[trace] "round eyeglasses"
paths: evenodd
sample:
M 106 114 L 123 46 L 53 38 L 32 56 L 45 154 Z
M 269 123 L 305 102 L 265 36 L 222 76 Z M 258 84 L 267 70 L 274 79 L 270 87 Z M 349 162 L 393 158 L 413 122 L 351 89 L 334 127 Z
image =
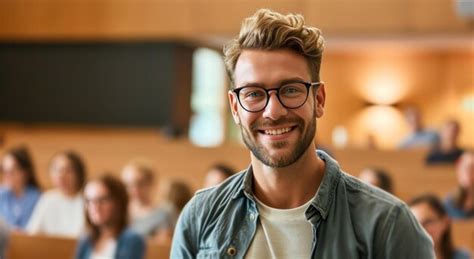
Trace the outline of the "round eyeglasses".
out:
M 246 86 L 238 88 L 232 90 L 237 96 L 239 103 L 243 109 L 249 112 L 259 112 L 264 110 L 269 103 L 270 95 L 270 91 L 277 91 L 277 97 L 282 106 L 288 109 L 296 109 L 304 105 L 308 97 L 310 87 L 312 86 L 317 87 L 323 83 L 319 82 L 313 82 L 295 81 L 293 82 L 288 82 L 281 85 L 280 87 L 267 89 L 259 86 Z

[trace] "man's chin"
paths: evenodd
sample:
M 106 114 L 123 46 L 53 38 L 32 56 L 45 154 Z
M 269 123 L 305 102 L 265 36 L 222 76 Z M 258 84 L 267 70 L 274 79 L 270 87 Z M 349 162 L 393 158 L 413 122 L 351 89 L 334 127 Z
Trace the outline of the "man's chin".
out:
M 283 150 L 283 148 L 282 148 L 278 150 L 273 150 L 269 152 L 265 152 L 265 154 L 261 154 L 256 155 L 257 159 L 258 159 L 264 164 L 270 167 L 275 168 L 281 168 L 286 167 L 294 163 L 294 157 L 293 157 L 291 152 Z

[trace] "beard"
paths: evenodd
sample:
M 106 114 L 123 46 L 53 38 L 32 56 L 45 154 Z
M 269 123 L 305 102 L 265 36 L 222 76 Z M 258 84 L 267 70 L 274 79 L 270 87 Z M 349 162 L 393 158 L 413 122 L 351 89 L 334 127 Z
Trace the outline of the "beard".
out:
M 300 118 L 288 119 L 283 119 L 275 121 L 261 123 L 255 122 L 250 126 L 250 130 L 244 127 L 240 124 L 241 133 L 243 141 L 257 159 L 267 166 L 274 168 L 281 168 L 286 167 L 296 162 L 305 152 L 313 141 L 316 131 L 316 117 L 312 115 L 312 118 L 304 132 L 305 126 L 304 120 Z M 261 144 L 257 143 L 256 138 L 258 133 L 257 128 L 263 126 L 275 126 L 284 124 L 285 123 L 293 123 L 297 125 L 295 130 L 299 130 L 301 132 L 302 136 L 297 142 L 294 148 L 287 154 L 275 158 L 271 157 L 267 149 Z M 277 142 L 271 143 L 271 147 L 275 149 L 281 149 L 291 144 L 286 141 Z

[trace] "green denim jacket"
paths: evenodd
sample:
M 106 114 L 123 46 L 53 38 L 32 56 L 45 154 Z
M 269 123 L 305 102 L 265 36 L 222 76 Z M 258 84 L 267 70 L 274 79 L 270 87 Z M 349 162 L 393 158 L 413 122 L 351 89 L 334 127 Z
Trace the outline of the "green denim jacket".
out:
M 341 171 L 337 162 L 324 152 L 318 150 L 317 154 L 326 162 L 325 174 L 315 197 L 305 213 L 308 220 L 313 226 L 313 234 L 311 258 L 345 258 L 422 259 L 434 259 L 433 243 L 414 217 L 405 203 L 393 196 L 377 188 L 370 187 L 357 179 Z M 256 232 L 259 214 L 252 192 L 252 167 L 234 176 L 225 182 L 215 187 L 198 191 L 191 201 L 185 207 L 176 226 L 171 252 L 171 258 L 244 258 Z

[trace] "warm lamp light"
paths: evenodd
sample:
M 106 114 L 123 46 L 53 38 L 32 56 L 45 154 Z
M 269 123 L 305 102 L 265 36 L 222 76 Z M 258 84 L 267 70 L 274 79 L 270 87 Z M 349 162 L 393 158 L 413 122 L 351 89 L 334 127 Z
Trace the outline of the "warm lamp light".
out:
M 391 106 L 381 105 L 373 105 L 364 109 L 356 116 L 355 121 L 356 132 L 358 132 L 360 138 L 365 141 L 365 139 L 361 136 L 373 136 L 376 140 L 378 147 L 385 149 L 390 149 L 397 146 L 398 142 L 405 132 L 404 127 L 405 123 L 403 114 L 395 108 Z
M 401 101 L 407 94 L 408 87 L 402 75 L 395 70 L 388 67 L 382 67 L 374 67 L 359 83 L 358 90 L 361 96 L 369 103 L 379 105 L 393 105 Z

